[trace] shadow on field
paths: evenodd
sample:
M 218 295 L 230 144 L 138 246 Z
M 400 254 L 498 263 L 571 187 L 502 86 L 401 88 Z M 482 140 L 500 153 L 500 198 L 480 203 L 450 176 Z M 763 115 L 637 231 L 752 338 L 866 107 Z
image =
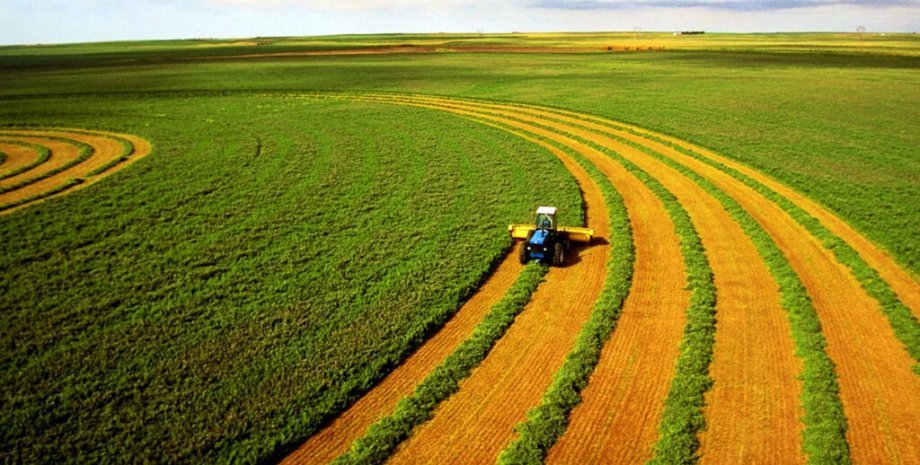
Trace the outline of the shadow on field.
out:
M 605 245 L 610 243 L 603 237 L 593 237 L 591 244 L 581 244 L 583 243 L 572 244 L 565 257 L 565 261 L 561 267 L 569 267 L 581 263 L 581 252 L 589 248 L 599 245 Z

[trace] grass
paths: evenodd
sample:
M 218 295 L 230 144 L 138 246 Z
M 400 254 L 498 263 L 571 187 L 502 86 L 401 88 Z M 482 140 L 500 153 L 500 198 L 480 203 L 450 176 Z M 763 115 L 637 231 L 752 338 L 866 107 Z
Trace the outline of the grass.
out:
M 689 38 L 706 42 L 694 49 L 632 54 L 470 54 L 452 53 L 335 57 L 303 57 L 211 60 L 206 57 L 243 52 L 220 48 L 197 48 L 194 56 L 178 59 L 154 50 L 129 63 L 132 47 L 107 44 L 108 52 L 80 55 L 79 62 L 56 63 L 56 59 L 70 59 L 67 52 L 54 47 L 29 49 L 30 62 L 10 49 L 1 52 L 0 67 L 10 71 L 0 76 L 1 99 L 57 93 L 80 94 L 131 92 L 215 92 L 230 94 L 239 91 L 371 91 L 412 92 L 548 105 L 602 116 L 678 136 L 755 167 L 827 206 L 888 251 L 915 274 L 920 273 L 920 225 L 920 163 L 912 152 L 920 137 L 911 122 L 920 119 L 920 107 L 908 103 L 920 100 L 920 90 L 913 84 L 920 57 L 855 49 L 842 51 L 832 44 L 848 40 L 846 35 L 817 34 L 813 35 L 715 35 Z M 400 42 L 401 36 L 320 38 L 316 40 L 359 44 L 363 41 Z M 899 41 L 906 50 L 919 51 L 916 37 L 872 37 L 871 41 Z M 802 45 L 786 52 L 773 47 L 775 40 Z M 721 50 L 718 40 L 747 45 Z
M 126 131 L 148 138 L 158 149 L 153 155 L 89 188 L 0 218 L 0 291 L 4 305 L 0 367 L 5 407 L 0 415 L 3 460 L 68 462 L 125 461 L 220 463 L 261 461 L 293 447 L 378 380 L 450 316 L 509 245 L 505 225 L 529 219 L 535 204 L 556 204 L 571 215 L 566 221 L 580 221 L 578 187 L 556 159 L 506 134 L 436 112 L 372 104 L 259 97 L 218 98 L 151 97 L 134 99 L 42 99 L 25 106 L 3 107 L 3 120 Z
M 414 428 L 430 419 L 437 405 L 460 389 L 459 383 L 468 376 L 473 369 L 479 365 L 513 322 L 517 314 L 522 311 L 546 273 L 546 267 L 532 262 L 525 268 L 507 294 L 491 309 L 489 314 L 478 324 L 473 333 L 424 380 L 416 386 L 413 394 L 400 400 L 394 411 L 371 426 L 368 432 L 353 443 L 350 450 L 333 462 L 340 465 L 351 464 L 381 464 L 395 451 L 399 444 L 410 436 Z

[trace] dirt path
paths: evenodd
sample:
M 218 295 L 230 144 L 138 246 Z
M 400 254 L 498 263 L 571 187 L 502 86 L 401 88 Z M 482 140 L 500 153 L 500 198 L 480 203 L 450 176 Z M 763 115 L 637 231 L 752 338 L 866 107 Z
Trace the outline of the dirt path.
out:
M 493 305 L 502 298 L 522 270 L 515 253 L 509 253 L 489 278 L 441 329 L 376 386 L 282 461 L 281 464 L 327 464 L 347 450 L 353 441 L 365 433 L 371 424 L 392 412 L 398 400 L 407 395 L 464 340 L 470 335 L 475 327 L 489 311 Z
M 0 178 L 21 168 L 37 162 L 40 157 L 40 153 L 33 148 L 16 144 L 6 143 L 0 140 L 0 151 L 7 155 L 7 160 L 1 165 L 3 170 L 0 170 Z
M 40 145 L 51 150 L 51 156 L 48 161 L 19 174 L 0 181 L 0 187 L 21 186 L 0 195 L 0 208 L 4 214 L 45 199 L 52 195 L 58 195 L 85 187 L 122 168 L 131 162 L 149 154 L 151 147 L 148 142 L 135 136 L 99 131 L 88 131 L 73 129 L 9 129 L 0 131 L 0 137 L 7 140 L 13 140 Z M 92 154 L 84 160 L 79 161 L 81 149 L 75 142 L 89 145 L 92 149 Z M 118 140 L 123 140 L 131 143 L 130 155 L 124 160 L 120 160 L 127 155 L 125 146 Z M 33 200 L 11 208 L 3 208 L 18 204 L 29 199 Z M 108 166 L 112 167 L 100 173 L 93 172 Z M 72 184 L 73 180 L 81 180 L 80 184 Z M 64 169 L 49 176 L 49 172 Z

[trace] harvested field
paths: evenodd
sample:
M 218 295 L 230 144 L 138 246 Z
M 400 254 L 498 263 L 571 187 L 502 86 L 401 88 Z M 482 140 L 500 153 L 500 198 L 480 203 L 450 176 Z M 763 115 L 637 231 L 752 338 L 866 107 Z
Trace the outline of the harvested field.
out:
M 784 463 L 802 463 L 807 461 L 802 441 L 802 361 L 795 356 L 789 321 L 784 313 L 776 281 L 746 233 L 718 201 L 681 172 L 641 152 L 637 146 L 684 165 L 710 180 L 750 213 L 778 245 L 812 297 L 829 341 L 828 352 L 840 369 L 842 399 L 851 428 L 847 437 L 856 462 L 881 454 L 894 461 L 914 457 L 911 405 L 917 399 L 917 384 L 907 355 L 875 301 L 863 291 L 848 270 L 809 232 L 775 204 L 723 172 L 679 154 L 669 146 L 614 127 L 614 123 L 549 110 L 430 97 L 369 95 L 347 98 L 432 108 L 520 131 L 568 147 L 586 158 L 611 180 L 625 199 L 634 232 L 637 262 L 632 287 L 620 320 L 583 395 L 583 404 L 573 410 L 568 429 L 547 457 L 549 463 L 591 462 L 616 456 L 617 463 L 640 463 L 652 458 L 664 400 L 673 372 L 662 367 L 672 366 L 681 332 L 687 292 L 680 274 L 671 271 L 679 267 L 676 236 L 667 229 L 667 215 L 656 198 L 621 165 L 626 163 L 650 175 L 674 195 L 689 214 L 706 248 L 718 295 L 716 342 L 709 371 L 714 386 L 706 395 L 706 429 L 698 432 L 703 463 L 731 463 L 774 459 L 780 454 Z M 452 451 L 467 450 L 462 460 L 474 463 L 494 460 L 528 406 L 535 405 L 553 370 L 537 376 L 532 357 L 543 359 L 543 367 L 557 367 L 567 339 L 542 333 L 533 321 L 542 320 L 546 328 L 558 326 L 544 308 L 546 300 L 565 292 L 559 280 L 567 270 L 553 270 L 524 313 L 456 395 L 439 406 L 432 420 L 416 430 L 390 460 L 397 463 L 434 463 L 457 458 Z M 842 292 L 876 330 L 873 341 L 848 342 L 835 332 L 842 303 L 831 296 Z M 888 388 L 865 381 L 882 379 L 881 374 L 858 367 L 886 363 L 901 380 Z M 883 356 L 872 357 L 867 350 L 851 355 L 871 362 L 854 366 L 839 346 L 886 348 Z M 585 175 L 570 161 L 565 163 L 582 183 Z M 838 275 L 837 279 L 821 283 L 808 276 Z M 879 408 L 879 401 L 901 405 L 897 409 Z M 842 329 L 847 335 L 858 329 L 852 326 Z M 914 298 L 908 285 L 900 291 Z M 589 216 L 594 212 L 586 192 Z M 648 344 L 653 334 L 660 342 Z M 563 332 L 575 333 L 576 325 Z
M 42 200 L 87 186 L 112 173 L 132 162 L 145 156 L 150 152 L 150 144 L 142 139 L 133 136 L 97 131 L 88 131 L 68 129 L 2 129 L 0 133 L 0 149 L 10 153 L 10 161 L 4 164 L 4 175 L 0 180 L 0 213 L 6 213 Z M 43 161 L 40 153 L 42 149 L 49 151 L 50 155 Z
M 498 301 L 512 285 L 521 268 L 514 254 L 508 254 L 489 278 L 438 333 L 432 337 L 381 382 L 328 425 L 317 433 L 280 463 L 285 464 L 327 464 L 346 451 L 353 441 L 365 433 L 370 425 L 392 411 L 399 399 L 411 394 L 413 388 L 465 339 L 469 337 L 477 323 L 482 319 L 494 303 Z
M 911 34 L 680 34 L 635 31 L 622 33 L 372 34 L 6 46 L 0 52 L 0 291 L 2 314 L 0 463 L 259 463 L 365 465 L 392 463 L 856 464 L 920 463 L 920 214 L 919 107 L 920 42 Z M 521 265 L 505 225 L 529 221 L 540 204 L 560 207 L 560 224 L 594 227 L 599 240 L 569 252 L 565 266 Z

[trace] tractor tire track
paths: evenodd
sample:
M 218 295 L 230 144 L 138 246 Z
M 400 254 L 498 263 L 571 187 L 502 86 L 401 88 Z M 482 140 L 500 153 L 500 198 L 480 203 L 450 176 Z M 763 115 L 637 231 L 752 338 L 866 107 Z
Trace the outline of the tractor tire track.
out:
M 382 417 L 391 413 L 400 399 L 412 393 L 415 386 L 420 382 L 465 340 L 497 301 L 504 296 L 522 270 L 516 254 L 512 251 L 508 253 L 501 263 L 483 284 L 443 327 L 378 384 L 327 425 L 316 433 L 283 460 L 282 464 L 299 465 L 328 463 L 347 451 L 352 442 L 365 433 L 370 426 Z

